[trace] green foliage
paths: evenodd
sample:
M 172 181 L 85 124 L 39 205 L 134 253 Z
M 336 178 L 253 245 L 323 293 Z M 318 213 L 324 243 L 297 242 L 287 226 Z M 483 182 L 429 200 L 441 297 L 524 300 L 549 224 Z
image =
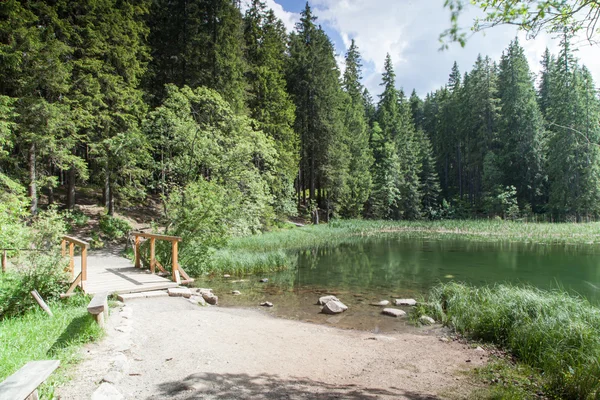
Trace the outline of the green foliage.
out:
M 19 317 L 4 319 L 0 324 L 0 381 L 5 379 L 30 361 L 37 360 L 57 359 L 61 360 L 61 366 L 40 388 L 40 398 L 53 398 L 54 388 L 68 381 L 68 372 L 71 366 L 80 359 L 80 346 L 91 341 L 95 341 L 103 336 L 103 331 L 85 309 L 90 300 L 87 296 L 76 296 L 69 299 L 48 303 L 55 316 L 50 317 L 38 307 Z
M 132 229 L 132 226 L 126 220 L 116 217 L 108 215 L 103 215 L 100 219 L 99 224 L 99 228 L 102 234 L 109 240 L 115 240 L 124 238 Z
M 476 288 L 454 283 L 436 286 L 430 293 L 428 301 L 436 318 L 453 327 L 458 331 L 475 339 L 494 343 L 510 351 L 523 362 L 542 371 L 543 379 L 550 390 L 557 395 L 574 399 L 596 399 L 600 391 L 600 363 L 600 310 L 585 300 L 560 291 L 546 292 L 536 289 L 500 285 L 493 287 Z

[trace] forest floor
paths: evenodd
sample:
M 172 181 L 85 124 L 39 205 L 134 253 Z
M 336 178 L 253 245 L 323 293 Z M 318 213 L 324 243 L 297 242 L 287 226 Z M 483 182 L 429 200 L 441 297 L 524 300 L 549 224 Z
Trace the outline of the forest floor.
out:
M 414 400 L 466 398 L 476 387 L 467 371 L 487 363 L 488 356 L 486 352 L 455 341 L 443 341 L 438 332 L 429 334 L 375 334 L 368 332 L 337 329 L 314 324 L 275 318 L 257 310 L 196 306 L 182 298 L 155 298 L 133 301 L 114 309 L 107 325 L 107 334 L 103 340 L 84 346 L 84 361 L 74 369 L 73 380 L 56 391 L 59 399 L 89 399 L 97 389 L 112 399 L 193 399 L 410 399 Z

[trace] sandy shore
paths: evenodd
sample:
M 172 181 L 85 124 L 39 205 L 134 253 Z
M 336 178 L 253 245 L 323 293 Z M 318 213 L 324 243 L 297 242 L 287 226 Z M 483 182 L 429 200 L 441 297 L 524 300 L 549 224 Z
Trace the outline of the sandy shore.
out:
M 107 325 L 107 336 L 98 343 L 87 345 L 82 351 L 84 359 L 73 372 L 73 380 L 55 393 L 62 399 L 164 399 L 427 399 L 462 398 L 472 388 L 464 371 L 487 362 L 486 354 L 455 342 L 442 342 L 438 336 L 402 333 L 396 334 L 375 334 L 367 332 L 336 329 L 320 325 L 275 318 L 257 310 L 197 306 L 182 298 L 155 298 L 127 302 L 125 306 L 113 309 Z

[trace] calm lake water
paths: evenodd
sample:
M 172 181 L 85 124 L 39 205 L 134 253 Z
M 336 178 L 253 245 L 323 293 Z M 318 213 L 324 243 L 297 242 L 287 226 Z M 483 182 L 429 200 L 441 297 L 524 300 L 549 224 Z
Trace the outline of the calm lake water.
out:
M 276 305 L 267 311 L 282 317 L 332 325 L 339 327 L 372 331 L 399 331 L 412 329 L 405 319 L 396 319 L 380 315 L 381 308 L 369 304 L 376 301 L 410 297 L 417 298 L 427 293 L 428 289 L 439 282 L 456 281 L 479 285 L 507 282 L 532 285 L 544 289 L 562 288 L 584 296 L 593 303 L 600 304 L 600 248 L 593 246 L 556 246 L 502 242 L 488 243 L 460 240 L 417 239 L 393 236 L 366 239 L 333 247 L 319 247 L 292 255 L 295 267 L 288 271 L 265 275 L 270 280 L 266 283 L 258 283 L 259 276 L 242 279 L 218 278 L 198 283 L 199 286 L 211 286 L 219 297 L 221 306 L 256 307 L 261 301 L 270 301 Z M 318 296 L 335 293 L 350 309 L 337 317 L 319 314 L 320 307 L 315 305 Z M 242 295 L 233 297 L 231 290 L 240 290 Z

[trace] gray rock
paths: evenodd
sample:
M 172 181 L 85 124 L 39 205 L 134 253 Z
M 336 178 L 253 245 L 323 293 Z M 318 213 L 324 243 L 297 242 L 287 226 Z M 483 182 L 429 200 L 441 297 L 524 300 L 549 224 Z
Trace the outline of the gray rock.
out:
M 389 305 L 390 302 L 387 300 L 382 300 L 382 301 L 371 303 L 372 306 L 385 306 Z
M 336 296 L 330 295 L 326 296 L 320 297 L 317 304 L 320 305 L 324 305 L 328 302 L 332 300 L 336 301 L 340 301 L 339 300 Z
M 414 306 L 417 304 L 416 300 L 412 299 L 395 299 L 394 304 L 397 306 Z
M 110 384 L 111 383 L 104 382 L 95 390 L 91 397 L 91 400 L 123 400 L 124 396 L 116 389 L 114 385 Z
M 169 288 L 168 291 L 168 295 L 172 297 L 181 297 L 190 298 L 192 294 L 191 290 L 188 288 Z
M 109 372 L 103 377 L 102 382 L 106 382 L 112 384 L 116 384 L 120 382 L 123 376 L 122 374 L 117 371 L 114 370 Z
M 261 302 L 260 306 L 267 307 L 273 307 L 273 304 L 270 302 L 267 301 L 262 303 Z
M 202 296 L 198 296 L 194 295 L 189 298 L 189 301 L 193 304 L 204 306 L 206 305 L 206 302 Z
M 382 314 L 394 317 L 399 317 L 407 315 L 405 314 L 407 313 L 402 310 L 391 308 L 386 308 L 382 310 Z
M 482 347 L 478 346 L 475 348 L 475 351 L 484 353 L 485 351 Z
M 212 292 L 203 292 L 202 295 L 203 299 L 209 304 L 213 305 L 217 305 L 218 303 L 218 296 L 214 295 Z
M 424 325 L 431 325 L 435 323 L 435 320 L 428 316 L 424 315 L 419 318 L 420 323 Z
M 323 307 L 321 311 L 322 313 L 327 314 L 338 314 L 343 312 L 347 310 L 349 308 L 348 307 L 338 300 L 329 300 Z
M 197 288 L 196 291 L 198 293 L 201 295 L 204 293 L 208 293 L 212 294 L 213 290 L 212 288 Z
M 234 295 L 241 295 L 241 292 L 237 290 L 233 290 L 232 293 Z

